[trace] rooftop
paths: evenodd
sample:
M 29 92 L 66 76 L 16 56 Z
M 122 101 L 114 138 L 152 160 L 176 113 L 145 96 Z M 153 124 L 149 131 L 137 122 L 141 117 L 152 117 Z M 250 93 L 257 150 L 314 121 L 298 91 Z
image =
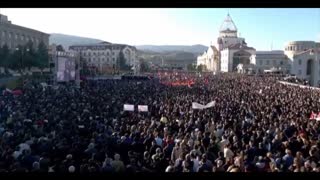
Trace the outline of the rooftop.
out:
M 223 22 L 220 28 L 220 32 L 237 32 L 237 29 L 230 15 L 228 13 L 227 16 Z

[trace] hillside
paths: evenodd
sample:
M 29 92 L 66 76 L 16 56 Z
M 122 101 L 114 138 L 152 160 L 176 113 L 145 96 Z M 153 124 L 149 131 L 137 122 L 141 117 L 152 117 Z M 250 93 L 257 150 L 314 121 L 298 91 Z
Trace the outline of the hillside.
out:
M 82 37 L 78 36 L 68 35 L 55 33 L 51 33 L 53 34 L 50 34 L 49 43 L 51 44 L 55 44 L 59 45 L 60 43 L 65 49 L 69 49 L 67 48 L 72 45 L 83 44 L 91 44 L 98 43 L 102 42 L 102 40 L 91 38 Z
M 194 45 L 190 46 L 182 45 L 140 45 L 136 46 L 137 49 L 145 51 L 151 51 L 161 53 L 163 53 L 175 51 L 189 52 L 194 54 L 197 55 L 202 53 L 208 49 L 208 47 L 203 45 Z

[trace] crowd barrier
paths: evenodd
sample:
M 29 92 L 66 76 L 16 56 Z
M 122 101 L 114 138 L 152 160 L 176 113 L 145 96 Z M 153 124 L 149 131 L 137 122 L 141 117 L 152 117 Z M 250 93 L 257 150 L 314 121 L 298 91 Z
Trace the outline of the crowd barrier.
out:
M 320 88 L 316 87 L 302 85 L 291 83 L 283 81 L 277 81 L 280 83 L 285 85 L 296 86 L 302 88 L 308 88 L 314 90 L 320 90 Z

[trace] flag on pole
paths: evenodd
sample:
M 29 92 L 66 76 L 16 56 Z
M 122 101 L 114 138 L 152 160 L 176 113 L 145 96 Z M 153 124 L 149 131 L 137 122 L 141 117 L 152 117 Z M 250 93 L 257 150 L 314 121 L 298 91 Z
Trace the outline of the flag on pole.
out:
M 138 111 L 141 112 L 148 112 L 148 106 L 146 105 L 138 105 Z
M 128 104 L 124 104 L 124 111 L 134 111 L 134 105 Z

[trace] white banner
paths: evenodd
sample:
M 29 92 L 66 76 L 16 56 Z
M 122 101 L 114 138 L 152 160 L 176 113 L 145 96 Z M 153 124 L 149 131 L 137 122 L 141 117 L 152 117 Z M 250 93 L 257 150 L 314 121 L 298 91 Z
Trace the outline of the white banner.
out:
M 124 104 L 124 111 L 134 111 L 134 105 L 128 104 Z
M 201 104 L 194 102 L 192 104 L 192 109 L 205 109 L 205 106 Z
M 148 112 L 148 106 L 146 105 L 138 105 L 138 111 L 141 112 Z
M 215 106 L 216 102 L 214 101 L 213 101 L 209 103 L 204 107 L 206 108 L 210 108 Z
M 215 106 L 216 102 L 215 101 L 211 101 L 211 102 L 205 105 L 203 105 L 199 103 L 193 102 L 192 104 L 192 108 L 195 109 L 205 109 L 210 108 Z

